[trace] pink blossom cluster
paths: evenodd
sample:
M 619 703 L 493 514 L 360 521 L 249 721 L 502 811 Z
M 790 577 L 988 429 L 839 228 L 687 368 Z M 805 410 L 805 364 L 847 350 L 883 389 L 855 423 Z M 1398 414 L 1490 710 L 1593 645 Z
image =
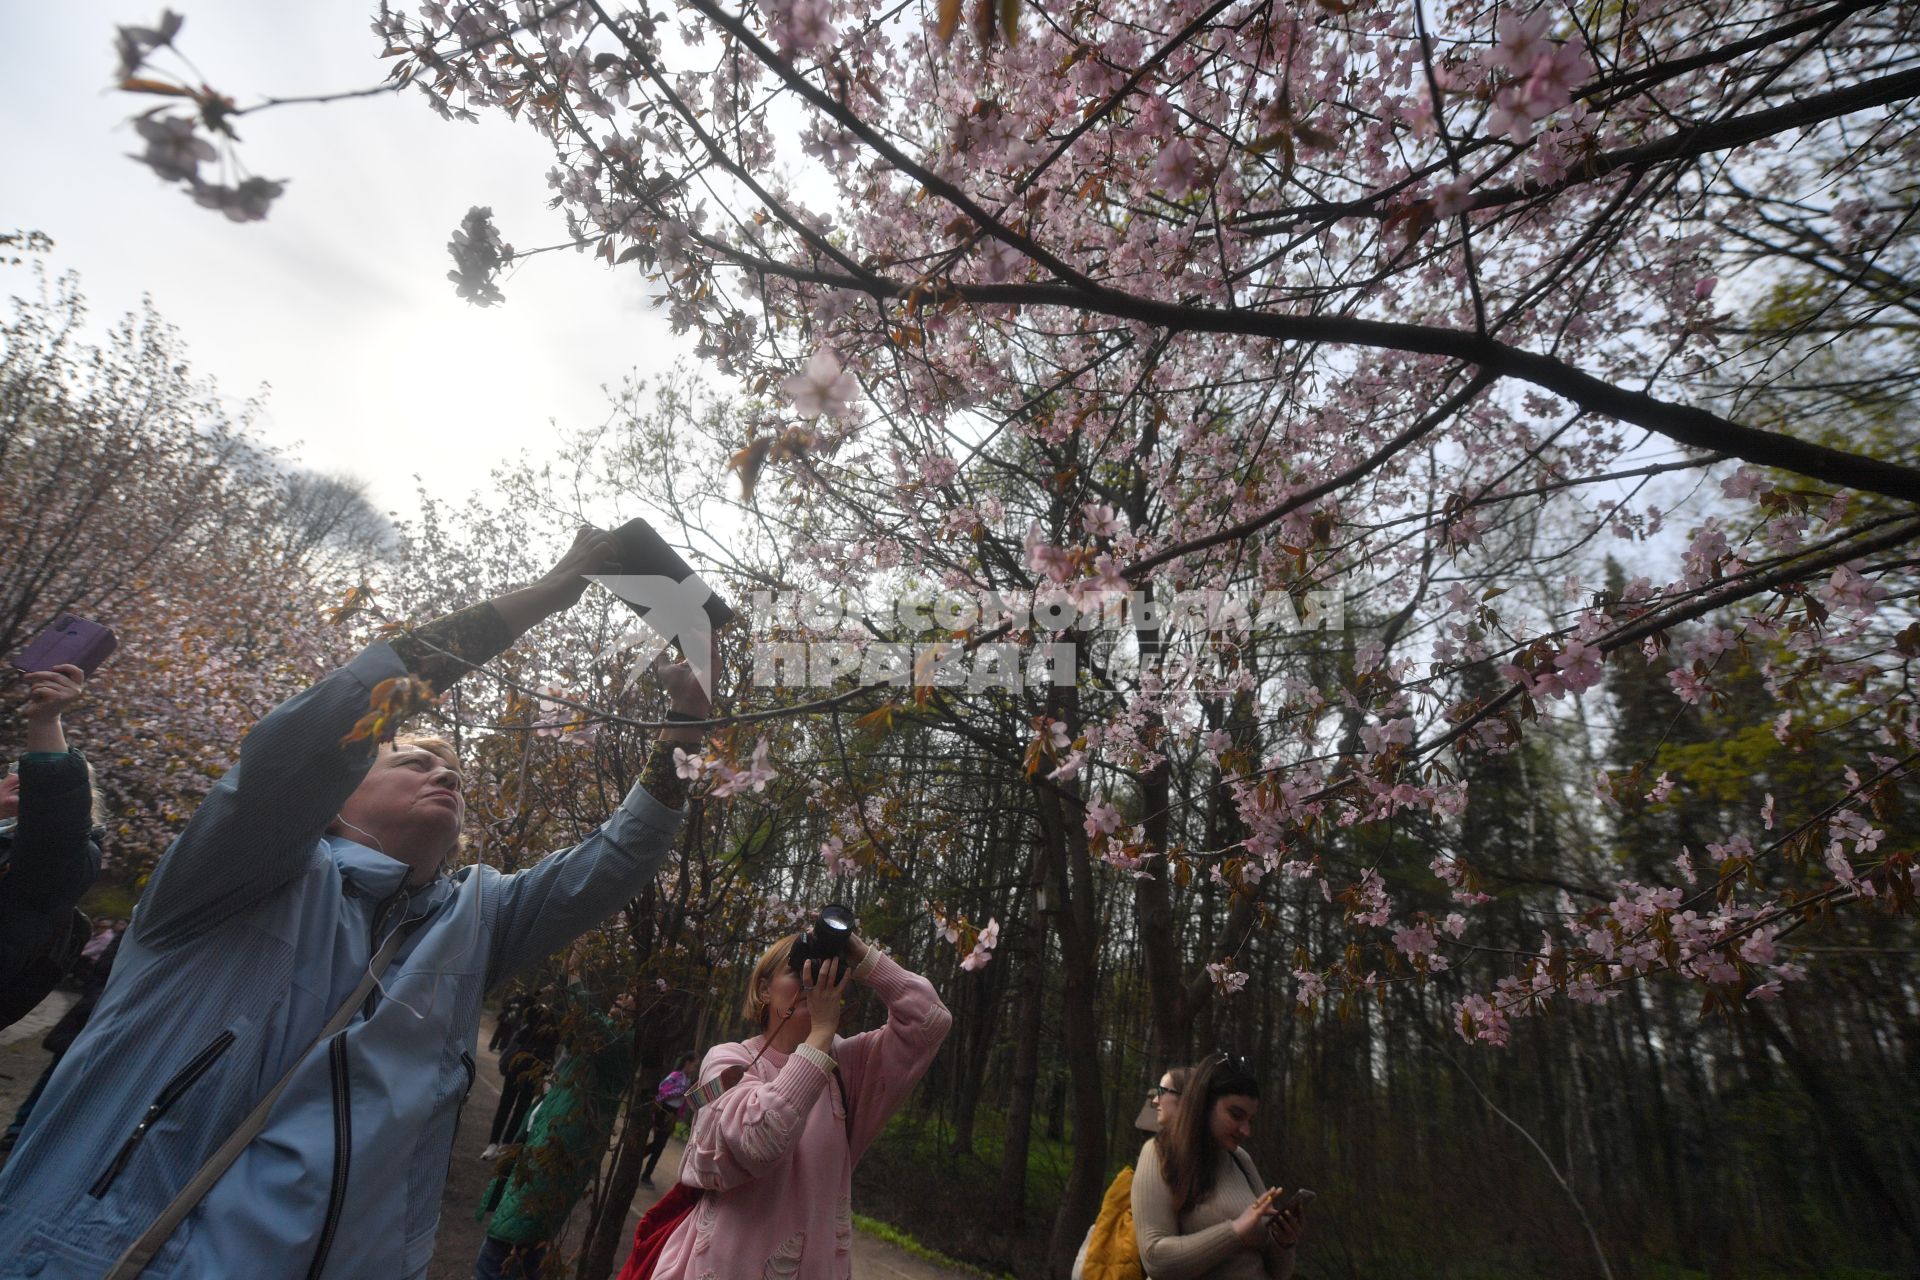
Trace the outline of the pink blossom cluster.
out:
M 852 0 L 769 0 L 756 11 L 683 10 L 680 40 L 662 41 L 650 14 L 566 12 L 520 28 L 493 5 L 380 19 L 397 66 L 453 105 L 515 113 L 554 142 L 553 195 L 609 267 L 641 274 L 706 358 L 821 434 L 769 461 L 796 481 L 755 499 L 796 530 L 794 569 L 825 585 L 896 572 L 967 589 L 1015 587 L 1081 603 L 1133 588 L 1240 580 L 1297 598 L 1338 583 L 1357 601 L 1350 644 L 1312 642 L 1321 657 L 1229 667 L 1214 702 L 1186 695 L 1166 669 L 1082 683 L 1073 710 L 954 704 L 975 726 L 1008 723 L 1030 779 L 1078 805 L 1091 856 L 1140 875 L 1167 866 L 1106 790 L 1111 779 L 1172 769 L 1229 789 L 1240 830 L 1211 873 L 1234 888 L 1326 881 L 1313 840 L 1415 814 L 1446 831 L 1474 801 L 1456 775 L 1587 712 L 1612 677 L 1646 676 L 1692 724 L 1728 714 L 1746 669 L 1761 669 L 1778 741 L 1798 751 L 1842 716 L 1920 743 L 1893 602 L 1908 588 L 1896 552 L 1850 553 L 1884 525 L 1845 486 L 1745 456 L 1715 463 L 1700 441 L 1760 384 L 1706 393 L 1769 360 L 1722 312 L 1776 283 L 1757 263 L 1773 230 L 1733 187 L 1799 189 L 1807 154 L 1846 155 L 1847 180 L 1791 209 L 1793 240 L 1869 254 L 1889 233 L 1862 179 L 1904 181 L 1896 159 L 1841 146 L 1832 94 L 1878 73 L 1884 55 L 1848 24 L 1803 65 L 1669 64 L 1672 48 L 1719 49 L 1728 37 L 1708 9 L 1667 12 L 1658 49 L 1570 25 L 1564 8 L 1528 2 L 1453 14 L 1434 32 L 1408 7 L 1326 14 L 1132 0 L 1049 13 L 1011 39 L 939 38 L 937 9 L 900 15 Z M 1781 982 L 1764 941 L 1779 855 L 1733 837 L 1655 858 L 1674 885 L 1633 886 L 1508 984 L 1458 1005 L 1476 1038 L 1505 1041 L 1509 1020 L 1556 993 L 1600 1001 L 1624 979 L 1668 971 L 1714 987 Z M 1450 924 L 1392 917 L 1395 893 L 1372 868 L 1341 897 L 1352 924 L 1412 962 L 1437 960 Z M 1605 770 L 1573 800 L 1604 822 L 1639 805 L 1693 802 L 1680 767 L 1646 779 Z M 1839 818 L 1824 834 L 1835 885 L 1867 884 L 1875 828 Z M 1791 107 L 1794 145 L 1702 149 L 1720 125 Z M 1686 185 L 1687 221 L 1641 210 L 1650 165 Z M 1693 882 L 1746 862 L 1740 902 L 1694 905 Z M 1448 853 L 1432 865 L 1461 907 L 1484 899 L 1466 862 Z M 1594 538 L 1616 540 L 1625 582 L 1601 588 Z M 1705 434 L 1665 435 L 1659 422 L 1702 419 Z M 1239 698 L 1257 732 L 1221 728 Z M 557 89 L 573 111 L 533 110 Z M 1782 575 L 1782 555 L 1819 567 Z M 1762 5 L 1743 22 L 1787 21 Z
M 722 757 L 676 747 L 673 752 L 677 775 L 703 794 L 718 798 L 726 798 L 745 793 L 760 793 L 780 773 L 770 764 L 768 739 L 758 739 L 746 766 L 741 766 Z
M 1230 956 L 1226 961 L 1210 963 L 1205 967 L 1208 977 L 1223 996 L 1233 996 L 1242 991 L 1250 980 L 1250 974 L 1234 967 L 1233 961 Z
M 1505 9 L 1497 26 L 1496 42 L 1486 62 L 1495 71 L 1510 77 L 1499 89 L 1487 121 L 1488 131 L 1518 144 L 1528 143 L 1543 120 L 1572 103 L 1575 91 L 1593 75 L 1594 65 L 1580 36 L 1557 42 L 1548 39 L 1553 16 L 1544 9 L 1528 13 L 1517 7 Z

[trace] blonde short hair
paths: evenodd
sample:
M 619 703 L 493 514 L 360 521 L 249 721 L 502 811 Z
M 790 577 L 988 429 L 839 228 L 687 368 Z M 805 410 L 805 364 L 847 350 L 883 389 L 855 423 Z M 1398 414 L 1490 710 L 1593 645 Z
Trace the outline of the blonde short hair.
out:
M 793 947 L 801 935 L 797 932 L 779 939 L 765 950 L 753 969 L 742 1009 L 743 1018 L 747 1023 L 757 1025 L 764 1030 L 768 1021 L 769 1003 L 760 995 L 763 983 L 769 986 L 775 974 L 786 967 Z
M 391 742 L 380 745 L 377 750 L 393 751 L 403 747 L 420 749 L 435 757 L 462 776 L 462 790 L 464 794 L 465 774 L 458 754 L 453 745 L 444 738 L 428 735 L 398 735 Z M 448 854 L 449 859 L 455 854 L 463 854 L 466 849 L 466 835 L 464 829 L 457 835 L 454 847 Z M 342 825 L 337 817 L 327 828 L 328 833 L 339 833 Z

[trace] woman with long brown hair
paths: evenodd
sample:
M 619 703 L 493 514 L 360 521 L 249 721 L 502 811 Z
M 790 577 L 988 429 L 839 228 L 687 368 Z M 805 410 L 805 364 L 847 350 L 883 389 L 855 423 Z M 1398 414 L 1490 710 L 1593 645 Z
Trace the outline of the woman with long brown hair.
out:
M 1294 1272 L 1296 1244 L 1301 1231 L 1301 1208 L 1280 1208 L 1281 1188 L 1267 1189 L 1245 1147 L 1259 1103 L 1259 1081 L 1240 1060 L 1218 1055 L 1196 1066 L 1185 1083 L 1171 1119 L 1141 1150 L 1132 1187 L 1132 1205 L 1137 1246 L 1145 1272 L 1155 1280 L 1288 1280 Z

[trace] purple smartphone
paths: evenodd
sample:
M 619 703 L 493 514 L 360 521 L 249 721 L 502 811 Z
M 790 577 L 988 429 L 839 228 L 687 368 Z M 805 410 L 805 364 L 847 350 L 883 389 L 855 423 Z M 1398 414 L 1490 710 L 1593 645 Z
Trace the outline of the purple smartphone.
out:
M 66 663 L 79 667 L 89 679 L 98 668 L 117 648 L 117 638 L 112 630 L 102 625 L 68 614 L 61 614 L 13 660 L 13 666 L 24 672 L 47 671 Z

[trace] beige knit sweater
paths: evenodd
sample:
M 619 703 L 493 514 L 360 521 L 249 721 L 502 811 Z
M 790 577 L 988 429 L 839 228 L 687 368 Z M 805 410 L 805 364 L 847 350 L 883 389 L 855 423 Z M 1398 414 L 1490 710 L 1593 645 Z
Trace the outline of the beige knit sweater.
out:
M 1171 1191 L 1161 1171 L 1156 1141 L 1149 1138 L 1139 1154 L 1132 1186 L 1132 1207 L 1137 1245 L 1145 1272 L 1153 1280 L 1289 1280 L 1293 1273 L 1295 1251 L 1268 1243 L 1262 1250 L 1243 1245 L 1233 1232 L 1233 1222 L 1265 1188 L 1251 1158 L 1243 1152 L 1220 1152 L 1212 1193 L 1184 1215 L 1177 1215 Z

